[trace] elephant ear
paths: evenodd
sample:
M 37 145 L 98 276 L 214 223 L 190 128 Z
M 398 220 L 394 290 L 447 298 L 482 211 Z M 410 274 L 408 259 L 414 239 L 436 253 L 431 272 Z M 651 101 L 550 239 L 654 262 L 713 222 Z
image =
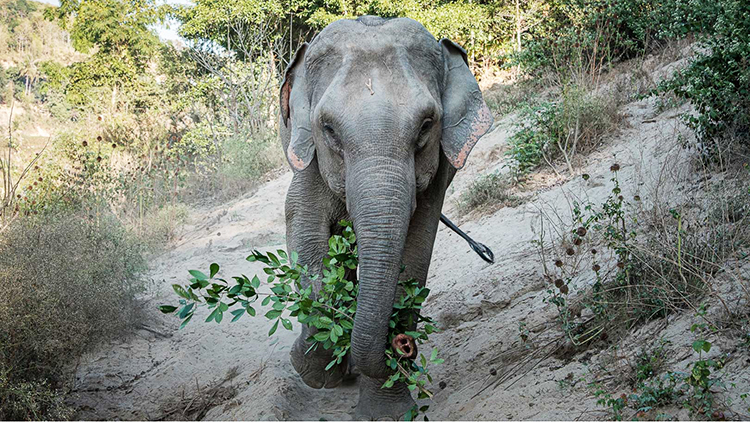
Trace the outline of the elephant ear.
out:
M 464 165 L 469 154 L 477 142 L 489 129 L 493 122 L 493 117 L 483 98 L 481 91 L 474 77 L 469 68 L 465 50 L 448 39 L 442 39 L 438 42 L 441 44 L 445 68 L 442 97 L 443 114 L 442 119 L 443 125 L 441 146 L 450 163 L 457 169 L 461 169 Z
M 310 103 L 308 95 L 304 63 L 304 59 L 308 44 L 304 43 L 298 49 L 293 59 L 286 69 L 280 92 L 280 101 L 281 119 L 285 127 L 290 129 L 290 141 L 286 151 L 287 158 L 293 170 L 301 171 L 305 169 L 314 158 L 315 152 L 310 123 Z

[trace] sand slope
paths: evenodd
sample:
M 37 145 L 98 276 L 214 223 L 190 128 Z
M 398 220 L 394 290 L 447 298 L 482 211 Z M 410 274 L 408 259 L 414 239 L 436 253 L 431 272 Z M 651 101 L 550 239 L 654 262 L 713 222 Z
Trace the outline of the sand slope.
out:
M 624 195 L 640 195 L 646 205 L 657 196 L 678 202 L 691 195 L 686 190 L 700 178 L 688 164 L 690 152 L 680 149 L 677 135 L 691 136 L 676 116 L 688 110 L 685 106 L 659 114 L 652 101 L 644 100 L 624 106 L 626 125 L 583 162 L 579 172 L 592 176 L 586 181 L 577 175 L 562 179 L 547 169 L 533 179 L 524 204 L 486 214 L 457 216 L 454 202 L 478 175 L 504 170 L 506 141 L 512 132 L 513 115 L 503 119 L 479 142 L 465 169 L 456 175 L 443 211 L 466 231 L 495 252 L 496 262 L 488 265 L 472 252 L 461 238 L 441 226 L 435 245 L 428 286 L 433 289 L 424 312 L 436 318 L 442 329 L 425 348 L 437 347 L 447 362 L 433 369 L 436 396 L 429 413 L 431 419 L 598 419 L 607 417 L 586 383 L 598 379 L 607 384 L 607 370 L 618 372 L 627 363 L 616 358 L 660 337 L 672 340 L 669 366 L 678 369 L 691 362 L 689 327 L 693 314 L 685 313 L 647 325 L 621 342 L 570 355 L 544 345 L 558 333 L 554 307 L 544 301 L 546 286 L 542 278 L 541 261 L 531 241 L 539 235 L 539 210 L 553 210 L 563 218 L 571 212 L 570 200 L 578 196 L 600 204 L 611 190 L 609 165 L 618 162 Z M 294 373 L 287 353 L 297 333 L 281 330 L 271 339 L 266 334 L 270 326 L 263 317 L 244 318 L 237 323 L 205 324 L 198 317 L 185 329 L 177 332 L 178 320 L 157 313 L 155 306 L 176 301 L 169 285 L 186 280 L 188 269 L 206 269 L 212 261 L 222 264 L 222 275 L 258 273 L 259 267 L 244 260 L 253 248 L 270 250 L 285 246 L 283 200 L 292 174 L 288 171 L 249 194 L 215 208 L 194 211 L 183 237 L 170 251 L 154 260 L 150 274 L 153 284 L 144 328 L 135 335 L 88 354 L 78 363 L 73 402 L 81 408 L 80 418 L 173 419 L 202 416 L 208 419 L 349 419 L 358 396 L 356 384 L 332 390 L 314 390 L 306 387 Z M 727 382 L 739 383 L 729 394 L 737 411 L 743 411 L 739 394 L 750 389 L 747 350 L 736 350 L 735 341 L 717 338 L 712 353 L 731 352 L 738 356 L 728 364 Z M 208 392 L 212 405 L 199 414 L 181 409 L 193 409 Z M 518 334 L 521 321 L 531 329 L 531 341 L 525 345 Z M 628 385 L 608 384 L 609 390 L 627 392 Z M 738 271 L 750 272 L 746 262 L 738 264 Z M 729 282 L 723 289 L 731 296 L 733 288 Z M 224 380 L 221 389 L 206 390 Z M 445 381 L 446 388 L 440 391 L 436 382 Z M 492 367 L 499 375 L 489 375 Z

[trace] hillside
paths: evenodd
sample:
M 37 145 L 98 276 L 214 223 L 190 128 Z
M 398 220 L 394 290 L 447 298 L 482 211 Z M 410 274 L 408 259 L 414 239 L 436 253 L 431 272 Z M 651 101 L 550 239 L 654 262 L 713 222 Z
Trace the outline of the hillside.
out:
M 647 378 L 657 380 L 671 371 L 689 372 L 700 356 L 691 348 L 699 333 L 691 331 L 691 325 L 702 321 L 693 309 L 677 309 L 667 316 L 636 325 L 624 335 L 601 335 L 589 344 L 576 348 L 561 329 L 550 283 L 543 276 L 560 250 L 554 233 L 567 230 L 576 200 L 604 204 L 614 187 L 612 166 L 618 164 L 617 177 L 623 195 L 630 198 L 628 207 L 644 216 L 666 207 L 680 210 L 701 209 L 716 200 L 716 191 L 736 177 L 731 171 L 715 173 L 696 166 L 696 153 L 681 146 L 692 134 L 677 116 L 690 110 L 689 104 L 663 110 L 654 98 L 629 102 L 619 109 L 624 117 L 619 129 L 584 158 L 575 175 L 558 176 L 548 168 L 537 174 L 517 193 L 522 199 L 519 204 L 463 214 L 455 206 L 477 178 L 496 171 L 507 172 L 509 140 L 519 116 L 513 113 L 497 121 L 493 130 L 483 138 L 453 183 L 443 211 L 477 240 L 492 248 L 497 261 L 491 265 L 480 260 L 456 234 L 441 226 L 435 245 L 428 284 L 432 292 L 423 311 L 437 319 L 440 329 L 427 346 L 439 349 L 446 362 L 434 369 L 436 395 L 427 415 L 432 419 L 610 419 L 614 407 L 597 405 L 597 399 L 616 399 L 636 393 L 634 382 L 646 364 L 654 365 Z M 287 170 L 250 192 L 232 201 L 207 208 L 190 209 L 189 223 L 167 252 L 150 262 L 151 291 L 147 297 L 148 318 L 134 336 L 118 340 L 84 356 L 78 363 L 72 399 L 82 418 L 131 419 L 287 420 L 350 419 L 359 393 L 355 384 L 331 390 L 313 390 L 304 385 L 288 361 L 288 351 L 297 333 L 283 330 L 271 339 L 266 334 L 271 323 L 259 318 L 231 324 L 195 323 L 177 332 L 177 320 L 160 315 L 155 307 L 172 299 L 170 284 L 182 282 L 190 268 L 207 268 L 210 262 L 220 262 L 223 274 L 259 272 L 259 267 L 244 260 L 252 249 L 271 250 L 285 247 L 283 201 L 292 174 Z M 747 329 L 747 319 L 749 261 L 726 262 L 710 282 L 709 293 L 701 299 L 709 306 L 705 319 L 719 326 L 705 337 L 713 346 L 703 357 L 723 362 L 710 376 L 722 380 L 711 389 L 716 394 L 709 418 L 747 419 L 750 411 L 742 395 L 750 391 L 750 349 L 737 324 Z M 643 409 L 622 405 L 622 417 L 683 419 L 699 415 L 678 404 L 679 400 L 648 403 L 642 390 L 637 391 L 644 399 Z M 683 48 L 678 56 L 651 56 L 642 67 L 657 81 L 683 65 L 691 48 Z M 588 269 L 571 286 L 570 302 L 583 297 L 595 278 Z M 626 69 L 612 78 L 629 77 Z M 539 238 L 546 258 L 540 254 Z
M 0 0 L 0 305 L 0 420 L 138 419 L 159 420 L 247 419 L 280 420 L 352 419 L 361 385 L 374 397 L 420 388 L 430 419 L 684 419 L 705 420 L 750 419 L 750 22 L 747 0 L 443 1 L 313 0 L 303 3 L 276 0 L 163 2 L 111 0 L 61 0 L 58 7 L 27 0 Z M 374 157 L 398 166 L 414 157 L 416 189 L 424 188 L 442 150 L 457 168 L 473 136 L 486 129 L 487 115 L 472 74 L 495 121 L 448 188 L 442 212 L 495 254 L 493 265 L 481 260 L 457 234 L 439 226 L 426 291 L 406 283 L 414 301 L 394 305 L 388 337 L 427 339 L 418 349 L 431 360 L 389 360 L 392 368 L 403 363 L 395 391 L 352 379 L 333 391 L 305 387 L 288 357 L 301 323 L 318 328 L 317 339 L 359 359 L 381 343 L 352 341 L 359 288 L 369 296 L 382 287 L 369 276 L 384 268 L 395 279 L 400 258 L 418 273 L 420 265 L 393 254 L 391 244 L 381 243 L 380 265 L 356 275 L 354 238 L 331 237 L 336 270 L 322 274 L 345 305 L 298 299 L 316 293 L 247 279 L 238 291 L 208 283 L 220 263 L 219 277 L 268 273 L 269 268 L 245 259 L 252 252 L 286 248 L 285 195 L 294 178 L 280 144 L 280 115 L 299 113 L 319 82 L 332 81 L 315 110 L 353 111 L 381 125 L 398 113 L 399 124 L 382 126 L 404 142 L 386 147 L 400 158 Z M 364 144 L 343 114 L 332 120 L 315 117 L 313 138 L 299 137 L 297 166 L 325 161 L 327 147 L 336 163 L 354 168 Z M 240 293 L 257 300 L 256 283 L 262 285 L 258 315 L 230 323 Z M 346 192 L 353 182 L 348 172 L 322 175 Z M 181 41 L 164 43 L 154 29 L 169 22 Z M 364 251 L 368 232 L 354 204 L 352 215 Z M 193 307 L 194 295 L 208 289 L 213 308 Z M 416 309 L 433 318 L 440 331 L 432 334 L 429 320 L 412 325 Z M 414 377 L 423 376 L 426 365 L 434 379 L 425 393 Z M 468 124 L 471 110 L 473 135 L 449 136 Z M 292 265 L 285 276 L 288 282 L 308 270 Z M 347 42 L 357 37 L 382 36 L 382 43 Z M 321 54 L 326 38 L 346 40 Z M 327 192 L 307 185 L 298 198 Z M 408 105 L 390 95 L 414 92 Z M 192 318 L 197 315 L 183 330 L 174 314 Z M 384 301 L 376 314 L 383 317 L 392 307 Z M 220 324 L 202 322 L 209 310 Z M 389 205 L 406 210 L 407 197 Z M 390 179 L 391 164 L 378 168 Z M 350 81 L 372 71 L 359 85 Z M 396 357 L 397 343 L 384 352 Z M 187 292 L 173 285 L 193 283 Z

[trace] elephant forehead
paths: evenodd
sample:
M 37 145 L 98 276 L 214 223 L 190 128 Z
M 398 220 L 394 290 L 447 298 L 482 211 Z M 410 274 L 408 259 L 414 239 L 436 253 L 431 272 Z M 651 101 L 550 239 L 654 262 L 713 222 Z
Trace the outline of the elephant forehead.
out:
M 313 41 L 306 61 L 308 68 L 313 68 L 318 63 L 328 58 L 335 60 L 342 60 L 346 57 L 356 61 L 363 61 L 392 60 L 399 56 L 406 56 L 412 61 L 424 61 L 428 65 L 438 65 L 442 59 L 441 51 L 435 38 L 418 22 L 408 18 L 386 19 L 370 16 L 366 16 L 355 20 L 341 20 L 334 22 L 325 28 Z

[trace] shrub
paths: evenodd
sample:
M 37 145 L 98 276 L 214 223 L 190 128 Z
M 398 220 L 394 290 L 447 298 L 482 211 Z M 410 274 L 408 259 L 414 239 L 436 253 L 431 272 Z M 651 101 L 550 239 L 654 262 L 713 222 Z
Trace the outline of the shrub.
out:
M 647 212 L 639 212 L 635 205 L 641 199 L 636 195 L 626 199 L 617 177 L 619 165 L 613 164 L 612 168 L 614 186 L 608 198 L 601 204 L 573 201 L 572 222 L 547 230 L 554 236 L 552 257 L 546 255 L 544 235 L 537 241 L 544 264 L 545 278 L 550 284 L 548 301 L 556 306 L 560 323 L 565 334 L 575 346 L 593 345 L 599 338 L 613 338 L 640 324 L 686 309 L 696 309 L 699 301 L 710 290 L 713 277 L 725 268 L 725 263 L 737 258 L 750 239 L 746 224 L 747 216 L 735 217 L 730 211 L 741 207 L 724 199 L 713 200 L 709 209 L 700 211 L 667 207 L 659 203 Z M 738 185 L 735 192 L 747 190 L 746 186 Z M 555 260 L 550 266 L 546 260 Z
M 226 188 L 240 190 L 248 185 L 257 183 L 265 174 L 286 164 L 282 150 L 279 146 L 277 137 L 270 131 L 250 139 L 239 136 L 232 136 L 226 139 L 222 146 L 222 161 L 219 172 L 224 181 Z
M 517 132 L 509 139 L 510 149 L 506 154 L 513 160 L 511 165 L 517 177 L 523 177 L 527 172 L 536 167 L 544 160 L 549 164 L 558 157 L 563 157 L 570 173 L 573 173 L 573 158 L 579 153 L 589 152 L 601 141 L 604 136 L 615 130 L 620 119 L 616 101 L 600 97 L 575 85 L 568 85 L 563 88 L 559 102 L 544 102 L 537 106 L 525 108 L 522 112 Z
M 157 249 L 165 245 L 174 240 L 177 236 L 179 228 L 187 221 L 189 212 L 187 206 L 180 203 L 172 205 L 167 205 L 148 214 L 145 220 L 145 230 L 143 231 L 146 235 L 143 240 L 149 245 L 151 249 Z
M 665 32 L 673 18 L 671 16 L 675 4 L 685 0 L 666 0 L 655 2 L 648 0 L 564 0 L 556 2 L 552 2 L 545 18 L 528 33 L 525 48 L 507 57 L 510 65 L 520 65 L 524 73 L 539 74 L 550 70 L 565 74 L 570 70 L 587 75 L 593 79 L 597 78 L 609 63 L 641 55 L 667 36 Z
M 138 315 L 135 296 L 145 288 L 141 274 L 146 267 L 139 248 L 116 219 L 108 215 L 98 216 L 76 213 L 67 215 L 20 218 L 3 233 L 0 244 L 0 295 L 4 299 L 0 304 L 0 398 L 0 419 L 33 418 L 54 419 L 63 416 L 54 391 L 59 388 L 73 359 L 96 343 L 122 335 L 135 322 Z
M 739 140 L 744 147 L 750 147 L 750 68 L 750 4 L 742 0 L 723 0 L 709 5 L 704 2 L 698 2 L 702 11 L 706 11 L 708 24 L 700 38 L 700 52 L 687 68 L 679 72 L 671 79 L 661 84 L 657 91 L 664 92 L 672 92 L 679 97 L 690 101 L 696 109 L 698 115 L 686 115 L 685 119 L 694 130 L 698 139 L 706 149 L 706 155 L 710 158 L 716 158 L 723 154 L 734 139 Z
M 461 195 L 457 204 L 460 211 L 463 213 L 485 206 L 496 204 L 500 204 L 513 206 L 519 203 L 519 199 L 515 196 L 509 193 L 511 183 L 507 176 L 496 173 L 492 173 L 480 177 L 473 181 L 471 185 Z
M 493 84 L 491 88 L 483 91 L 483 96 L 488 106 L 495 116 L 503 116 L 525 106 L 530 106 L 536 104 L 538 95 L 539 87 L 533 80 L 526 80 L 513 83 L 503 84 Z

